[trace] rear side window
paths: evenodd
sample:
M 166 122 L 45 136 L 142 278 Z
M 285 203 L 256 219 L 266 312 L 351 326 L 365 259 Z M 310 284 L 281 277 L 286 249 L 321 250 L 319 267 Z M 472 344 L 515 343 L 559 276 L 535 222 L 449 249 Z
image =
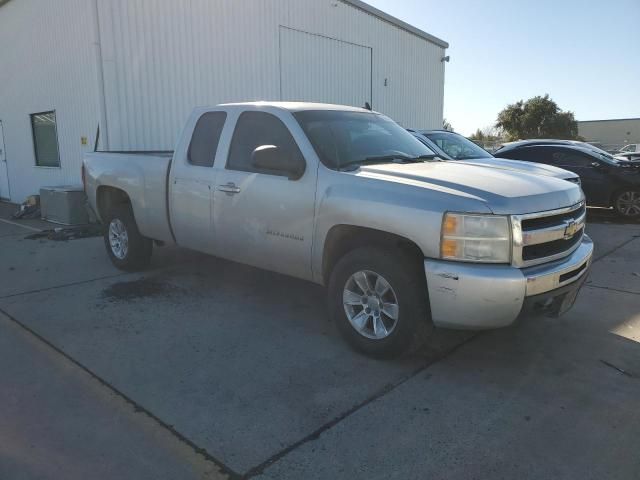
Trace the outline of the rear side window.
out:
M 549 163 L 548 152 L 546 149 L 539 147 L 523 147 L 521 148 L 517 148 L 510 151 L 500 152 L 498 156 L 504 158 L 529 161 L 534 162 L 545 163 Z
M 238 120 L 233 137 L 226 168 L 232 170 L 273 174 L 269 171 L 262 171 L 253 167 L 251 163 L 252 152 L 258 147 L 265 145 L 273 145 L 299 158 L 302 163 L 303 158 L 290 132 L 280 119 L 269 113 L 248 111 L 241 114 Z
M 552 155 L 553 164 L 560 167 L 564 166 L 567 167 L 583 167 L 590 166 L 596 160 L 581 152 L 580 152 L 569 149 L 555 149 Z
M 215 156 L 220 138 L 226 118 L 226 112 L 209 112 L 202 115 L 197 122 L 193 134 L 189 147 L 188 154 L 188 160 L 190 164 L 203 167 L 213 167 Z

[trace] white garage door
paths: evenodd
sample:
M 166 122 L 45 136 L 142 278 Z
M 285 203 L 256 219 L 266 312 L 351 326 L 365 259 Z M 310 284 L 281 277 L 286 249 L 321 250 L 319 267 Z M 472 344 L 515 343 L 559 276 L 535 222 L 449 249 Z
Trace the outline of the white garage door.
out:
M 372 104 L 372 81 L 371 77 L 372 63 L 372 52 L 371 48 L 280 26 L 280 63 L 281 99 L 289 101 L 311 101 L 364 107 L 366 103 Z

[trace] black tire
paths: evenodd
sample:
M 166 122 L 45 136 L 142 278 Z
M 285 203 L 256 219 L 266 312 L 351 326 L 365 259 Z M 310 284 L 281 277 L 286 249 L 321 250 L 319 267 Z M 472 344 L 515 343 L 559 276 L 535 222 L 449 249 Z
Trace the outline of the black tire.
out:
M 354 349 L 366 355 L 376 358 L 392 358 L 405 353 L 411 353 L 424 344 L 433 328 L 431 322 L 426 281 L 421 263 L 401 252 L 375 247 L 362 247 L 349 252 L 339 260 L 333 269 L 328 287 L 329 305 L 331 315 L 343 337 Z M 392 292 L 397 299 L 398 313 L 396 322 L 386 337 L 377 339 L 369 338 L 357 330 L 350 322 L 343 301 L 343 292 L 354 274 L 362 271 L 367 271 L 382 276 L 392 288 Z M 393 321 L 390 317 L 386 317 L 388 321 Z M 371 317 L 367 322 L 373 322 Z
M 622 217 L 627 219 L 634 220 L 640 219 L 640 190 L 636 188 L 629 188 L 616 192 L 613 198 L 613 206 L 617 214 Z
M 121 270 L 130 272 L 143 270 L 149 265 L 151 258 L 153 245 L 152 240 L 141 235 L 139 231 L 132 211 L 130 205 L 123 204 L 113 207 L 107 215 L 105 219 L 104 240 L 106 249 L 110 259 L 114 266 Z M 126 231 L 127 239 L 127 247 L 125 253 L 120 252 L 121 256 L 116 254 L 111 244 L 110 234 L 110 227 L 114 221 L 119 221 Z

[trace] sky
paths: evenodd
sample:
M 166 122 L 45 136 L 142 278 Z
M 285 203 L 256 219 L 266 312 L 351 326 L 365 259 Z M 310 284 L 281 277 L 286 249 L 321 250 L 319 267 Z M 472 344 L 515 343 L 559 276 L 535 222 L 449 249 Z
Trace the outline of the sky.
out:
M 640 117 L 640 0 L 482 0 L 365 0 L 370 4 L 449 43 L 450 63 L 446 64 L 444 114 L 456 131 L 466 135 L 494 124 L 499 111 L 507 105 L 523 99 L 548 93 L 561 109 L 574 112 L 576 120 L 583 120 Z

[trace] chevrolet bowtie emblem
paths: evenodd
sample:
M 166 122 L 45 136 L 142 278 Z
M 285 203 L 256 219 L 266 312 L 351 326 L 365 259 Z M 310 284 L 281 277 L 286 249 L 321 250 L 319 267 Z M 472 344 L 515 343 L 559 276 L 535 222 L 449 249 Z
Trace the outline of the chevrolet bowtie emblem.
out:
M 579 229 L 579 225 L 574 221 L 576 220 L 567 220 L 565 222 L 564 239 L 567 240 L 572 238 Z

